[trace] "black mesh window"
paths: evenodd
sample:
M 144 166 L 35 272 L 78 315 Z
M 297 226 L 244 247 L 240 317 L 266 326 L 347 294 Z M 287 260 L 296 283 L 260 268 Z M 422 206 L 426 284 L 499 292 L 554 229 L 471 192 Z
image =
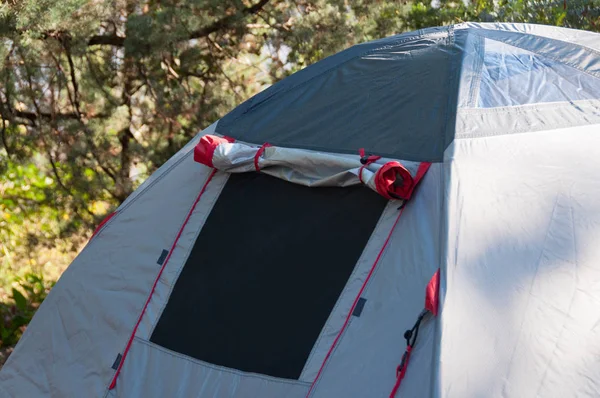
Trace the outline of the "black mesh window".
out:
M 257 173 L 232 174 L 198 237 L 151 338 L 152 342 L 186 355 L 217 365 L 284 378 L 297 379 L 317 338 L 362 252 L 386 204 L 386 200 L 363 186 L 344 188 L 309 188 Z

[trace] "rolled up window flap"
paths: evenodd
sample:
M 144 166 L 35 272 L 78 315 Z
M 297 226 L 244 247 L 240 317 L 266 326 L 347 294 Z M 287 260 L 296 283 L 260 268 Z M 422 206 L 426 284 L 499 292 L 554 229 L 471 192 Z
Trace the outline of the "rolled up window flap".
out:
M 277 147 L 264 143 L 262 146 L 236 142 L 231 138 L 212 135 L 207 135 L 202 137 L 194 150 L 194 160 L 207 166 L 229 173 L 260 172 L 294 183 L 307 186 L 345 186 L 363 184 L 390 200 L 408 200 L 427 167 L 423 168 L 424 163 L 412 162 L 401 162 L 391 159 L 385 159 L 375 155 L 365 155 L 363 150 L 357 155 L 327 153 L 301 149 Z

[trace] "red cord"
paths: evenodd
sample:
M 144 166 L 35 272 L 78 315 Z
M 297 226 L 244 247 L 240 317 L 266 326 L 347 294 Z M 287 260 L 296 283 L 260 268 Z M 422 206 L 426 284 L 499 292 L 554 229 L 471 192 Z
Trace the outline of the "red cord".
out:
M 404 210 L 404 206 L 400 211 L 389 233 L 370 270 L 354 301 L 341 329 L 337 335 L 325 357 L 323 362 L 306 396 L 307 398 L 309 397 L 325 366 L 340 338 L 347 326 L 357 303 L 360 298 L 382 255 L 390 240 L 394 230 L 399 221 Z
M 133 341 L 138 328 L 140 324 L 161 276 L 171 256 L 184 229 L 197 205 L 211 180 L 216 173 L 217 169 L 213 169 L 192 206 L 172 245 L 168 255 L 163 264 L 155 280 L 149 295 L 141 312 L 134 327 L 123 354 L 120 362 L 112 380 L 109 386 L 109 391 L 115 388 L 117 379 L 124 363 Z
M 268 143 L 264 143 L 258 150 L 255 155 L 254 160 L 255 171 L 260 172 L 259 161 L 260 155 L 261 157 L 267 147 L 271 147 L 272 146 Z
M 409 361 L 412 348 L 411 346 L 407 346 L 405 355 L 406 355 L 405 359 L 403 362 L 402 367 L 397 369 L 397 377 L 396 382 L 389 397 L 390 398 L 395 398 L 397 392 L 404 377 L 405 376 Z

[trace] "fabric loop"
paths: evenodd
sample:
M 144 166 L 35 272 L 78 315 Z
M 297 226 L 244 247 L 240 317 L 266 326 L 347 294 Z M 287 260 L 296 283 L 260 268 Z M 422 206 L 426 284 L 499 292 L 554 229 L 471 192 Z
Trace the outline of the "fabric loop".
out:
M 371 155 L 367 156 L 366 157 L 364 148 L 360 148 L 359 150 L 360 162 L 362 165 L 359 170 L 358 177 L 360 181 L 364 184 L 365 183 L 362 177 L 363 171 L 363 169 L 372 163 L 382 158 L 379 156 Z
M 271 144 L 268 143 L 264 143 L 258 150 L 255 155 L 254 158 L 254 162 L 255 170 L 258 172 L 260 172 L 259 160 L 262 155 L 263 155 L 265 150 L 267 147 L 271 147 Z
M 422 322 L 429 313 L 436 317 L 438 313 L 439 287 L 439 268 L 431 279 L 426 288 L 426 298 L 425 307 L 421 312 L 412 328 L 405 331 L 403 336 L 406 341 L 406 349 L 403 355 L 400 363 L 396 369 L 396 381 L 389 397 L 390 398 L 395 398 L 398 390 L 406 372 L 412 349 L 416 343 L 420 326 Z M 425 173 L 428 167 L 428 165 L 421 174 L 421 177 Z

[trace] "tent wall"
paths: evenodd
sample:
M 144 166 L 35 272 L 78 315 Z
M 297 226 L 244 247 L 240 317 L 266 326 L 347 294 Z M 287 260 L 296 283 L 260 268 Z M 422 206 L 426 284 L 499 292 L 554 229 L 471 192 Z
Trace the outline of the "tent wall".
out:
M 157 262 L 163 249 L 169 248 L 210 170 L 195 163 L 192 157 L 193 142 L 168 162 L 145 184 L 119 208 L 118 212 L 87 245 L 61 277 L 36 314 L 15 350 L 0 373 L 0 395 L 16 397 L 99 397 L 103 396 L 114 372 L 111 367 L 118 353 L 123 351 L 160 268 Z
M 597 163 L 600 158 L 600 139 L 596 125 L 545 132 L 456 140 L 447 152 L 445 172 L 448 186 L 447 239 L 443 262 L 441 328 L 437 340 L 442 344 L 436 373 L 437 387 L 434 396 L 449 397 L 501 396 L 508 397 L 540 396 L 547 397 L 597 396 L 600 391 L 597 375 L 600 371 L 599 353 L 600 290 L 597 282 L 600 278 L 600 187 Z
M 441 164 L 433 165 L 405 209 L 375 270 L 361 297 L 366 300 L 360 315 L 353 315 L 327 361 L 325 359 L 342 327 L 356 297 L 385 242 L 400 212 L 395 201 L 389 202 L 372 233 L 348 281 L 323 327 L 298 380 L 275 377 L 219 366 L 173 351 L 142 338 L 147 335 L 147 326 L 136 338 L 119 377 L 117 388 L 109 393 L 108 397 L 128 396 L 142 394 L 146 397 L 175 396 L 193 391 L 201 391 L 209 396 L 220 397 L 245 397 L 255 390 L 262 397 L 305 397 L 315 379 L 319 376 L 311 391 L 311 397 L 351 396 L 377 396 L 389 393 L 395 381 L 395 370 L 404 349 L 403 331 L 412 325 L 423 307 L 425 286 L 436 270 L 439 259 L 438 243 L 442 204 L 441 185 Z M 196 268 L 200 265 L 191 263 L 194 241 L 201 237 L 206 214 L 204 210 L 194 212 L 183 232 L 180 242 L 167 265 L 155 296 L 142 324 L 147 325 L 155 323 L 168 306 L 165 298 L 173 292 L 174 278 L 186 281 L 194 276 L 182 274 L 182 266 Z M 429 392 L 433 375 L 430 371 L 435 347 L 433 336 L 435 322 L 431 320 L 422 329 L 403 391 Z M 215 196 L 225 194 L 223 180 L 216 180 L 212 191 L 206 190 L 206 204 L 216 212 Z M 164 382 L 158 387 L 144 383 L 148 377 L 165 379 L 164 372 L 176 374 L 177 383 Z M 246 328 L 261 327 L 245 321 L 239 327 L 241 332 Z M 234 237 L 255 232 L 234 230 Z M 190 309 L 191 322 L 202 322 Z M 269 176 L 259 176 L 283 184 L 290 184 Z M 363 187 L 355 187 L 370 195 L 376 195 Z M 212 215 L 224 221 L 224 215 L 218 212 Z M 212 340 L 199 340 L 201 344 L 210 345 Z M 354 219 L 356 214 L 348 211 L 347 216 Z M 227 258 L 227 251 L 215 248 Z M 202 300 L 191 300 L 202 307 Z M 289 337 L 284 334 L 277 338 L 284 340 Z M 286 332 L 275 328 L 274 334 Z M 312 189 L 291 185 L 295 189 Z M 174 327 L 190 327 L 175 323 Z M 188 289 L 190 298 L 196 294 Z M 263 195 L 258 191 L 249 195 Z M 231 249 L 237 246 L 231 241 Z M 222 266 L 227 267 L 226 258 Z

